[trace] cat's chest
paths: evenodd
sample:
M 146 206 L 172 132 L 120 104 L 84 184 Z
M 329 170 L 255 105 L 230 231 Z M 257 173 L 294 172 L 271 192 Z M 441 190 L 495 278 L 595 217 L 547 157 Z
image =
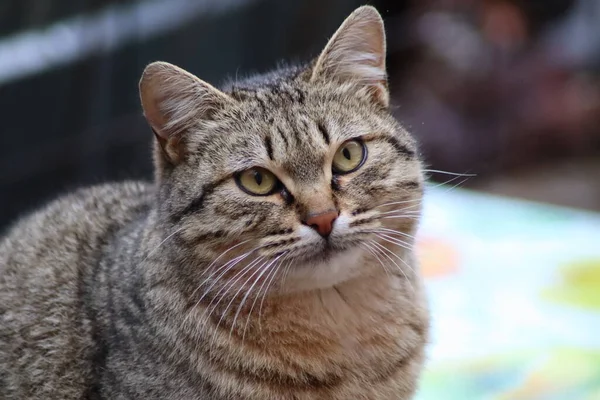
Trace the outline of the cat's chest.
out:
M 308 308 L 303 308 L 299 306 L 281 309 L 278 322 L 271 321 L 263 331 L 267 338 L 262 347 L 264 359 L 256 365 L 276 365 L 279 372 L 293 381 L 302 383 L 293 387 L 297 398 L 326 398 L 330 399 L 363 398 L 378 399 L 397 398 L 396 394 L 407 389 L 402 387 L 405 377 L 414 373 L 414 367 L 420 359 L 426 329 L 424 323 L 407 307 L 409 303 L 398 293 L 387 292 L 383 297 L 364 293 L 362 299 L 348 297 L 352 292 L 343 290 L 339 293 L 331 291 L 321 293 Z
M 207 393 L 207 388 L 215 388 L 221 394 L 202 398 L 230 398 L 234 394 L 242 394 L 249 399 L 334 399 L 364 398 L 369 399 L 399 399 L 394 395 L 387 394 L 402 392 L 406 376 L 417 372 L 413 365 L 420 365 L 421 352 L 424 341 L 425 319 L 420 320 L 415 312 L 415 302 L 404 295 L 402 288 L 391 285 L 378 287 L 372 282 L 366 282 L 359 287 L 346 287 L 318 292 L 308 296 L 266 302 L 251 316 L 242 311 L 233 326 L 229 318 L 211 320 L 202 324 L 190 324 L 187 334 L 180 330 L 180 323 L 169 327 L 170 334 L 163 328 L 156 330 L 160 337 L 153 337 L 152 346 L 168 360 L 165 368 L 169 371 L 180 370 L 178 390 L 186 387 L 193 392 Z M 162 381 L 162 372 L 151 380 Z M 150 381 L 145 386 L 152 386 Z
M 280 311 L 278 321 L 272 324 L 278 326 L 271 332 L 276 338 L 269 344 L 272 349 L 278 348 L 281 353 L 289 352 L 291 348 L 297 348 L 299 355 L 311 360 L 312 365 L 322 363 L 324 368 L 331 363 L 338 365 L 365 365 L 371 363 L 378 363 L 381 355 L 395 353 L 401 347 L 404 336 L 404 327 L 408 322 L 406 313 L 402 308 L 401 293 L 388 293 L 384 296 L 374 296 L 364 292 L 362 297 L 353 297 L 354 292 L 341 290 L 323 291 L 314 297 L 306 308 L 294 307 Z

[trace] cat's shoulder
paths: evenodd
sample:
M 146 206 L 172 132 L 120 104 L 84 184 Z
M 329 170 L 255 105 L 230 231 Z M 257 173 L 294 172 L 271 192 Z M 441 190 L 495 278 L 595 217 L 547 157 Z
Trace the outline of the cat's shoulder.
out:
M 139 181 L 128 181 L 117 183 L 108 183 L 82 188 L 61 196 L 32 212 L 19 218 L 2 236 L 4 240 L 0 239 L 0 243 L 11 239 L 29 240 L 50 234 L 63 235 L 70 233 L 77 234 L 92 234 L 106 228 L 107 225 L 113 225 L 130 220 L 141 213 L 147 212 L 153 199 L 155 189 L 153 184 Z

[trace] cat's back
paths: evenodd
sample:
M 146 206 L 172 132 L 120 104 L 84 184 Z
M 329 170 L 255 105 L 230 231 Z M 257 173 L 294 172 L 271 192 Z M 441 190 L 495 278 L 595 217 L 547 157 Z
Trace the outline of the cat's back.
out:
M 25 217 L 11 228 L 0 241 L 0 398 L 82 398 L 81 392 L 90 374 L 90 358 L 94 352 L 93 329 L 86 315 L 85 277 L 97 265 L 116 233 L 134 221 L 144 219 L 154 188 L 144 183 L 129 182 L 118 184 L 109 184 L 83 189 L 54 201 L 44 208 Z

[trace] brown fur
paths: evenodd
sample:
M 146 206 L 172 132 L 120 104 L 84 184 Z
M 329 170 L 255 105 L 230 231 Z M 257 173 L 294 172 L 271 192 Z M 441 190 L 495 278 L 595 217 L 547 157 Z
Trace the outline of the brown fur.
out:
M 358 8 L 332 38 L 320 57 L 308 66 L 294 66 L 229 84 L 221 91 L 167 62 L 148 65 L 140 83 L 143 110 L 156 136 L 156 183 L 112 184 L 79 191 L 20 221 L 0 243 L 0 398 L 7 399 L 410 399 L 416 390 L 428 328 L 428 314 L 413 248 L 424 178 L 413 138 L 388 113 L 389 97 L 385 80 L 385 40 L 381 18 L 372 7 Z M 270 170 L 281 183 L 276 192 L 266 196 L 254 196 L 239 188 L 235 175 L 254 166 Z M 347 175 L 332 172 L 332 159 L 343 142 L 358 138 L 365 144 L 367 157 L 361 167 Z M 339 213 L 326 240 L 303 222 L 309 216 L 334 209 Z

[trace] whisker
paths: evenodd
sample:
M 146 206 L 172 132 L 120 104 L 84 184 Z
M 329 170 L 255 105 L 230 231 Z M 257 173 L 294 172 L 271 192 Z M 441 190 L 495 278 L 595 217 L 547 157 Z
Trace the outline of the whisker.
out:
M 280 268 L 281 264 L 285 259 L 285 257 L 281 260 L 277 261 L 272 270 L 265 278 L 261 286 L 258 290 L 254 300 L 251 306 L 244 328 L 242 337 L 242 341 L 245 339 L 245 335 L 249 322 L 252 312 L 260 295 L 261 291 L 265 288 L 263 295 L 259 312 L 258 322 L 259 326 L 259 330 L 262 330 L 261 324 L 262 306 L 264 300 L 267 294 L 270 284 L 273 280 Z
M 214 275 L 224 268 L 226 269 L 223 274 L 219 278 L 223 276 L 228 271 L 244 259 L 253 252 L 261 248 L 260 246 L 250 251 L 243 254 L 227 262 L 221 266 L 215 271 L 210 273 L 208 277 L 201 283 L 198 286 L 192 293 L 190 296 L 190 299 L 194 297 L 198 290 L 200 290 L 206 282 L 208 282 Z M 252 239 L 248 239 L 229 248 L 219 255 L 199 276 L 199 278 L 201 277 L 210 270 L 220 257 L 237 247 L 242 245 L 250 241 Z M 205 295 L 209 293 L 214 284 L 210 286 L 200 298 L 196 304 L 194 308 L 201 302 Z M 233 262 L 234 264 L 229 269 L 228 266 Z M 217 279 L 214 283 L 215 283 L 219 280 Z
M 416 220 L 420 220 L 420 218 L 419 216 L 411 215 L 395 215 L 393 216 L 387 216 L 380 218 L 383 219 L 395 219 L 400 218 Z
M 216 264 L 219 259 L 227 253 L 232 250 L 252 240 L 253 239 L 250 239 L 243 241 L 229 248 L 223 252 L 216 258 L 212 261 L 210 265 L 206 268 L 202 274 L 206 273 L 206 271 L 209 271 L 212 267 L 212 266 Z
M 360 243 L 365 246 L 365 247 L 378 261 L 384 270 L 386 274 L 389 277 L 391 277 L 389 271 L 375 250 L 379 250 L 377 249 L 372 247 L 369 243 L 363 242 L 364 243 Z
M 143 263 L 148 260 L 148 258 L 154 254 L 155 252 L 159 250 L 164 243 L 176 234 L 182 231 L 185 227 L 186 226 L 181 227 L 170 234 L 159 243 L 155 248 L 151 250 L 141 262 L 142 263 Z
M 237 264 L 243 260 L 255 250 L 253 250 L 231 260 L 224 264 L 211 274 L 195 289 L 190 297 L 190 301 L 197 291 L 201 289 L 204 285 L 207 282 L 215 276 L 219 271 L 223 270 L 220 276 L 213 281 L 212 283 L 204 292 L 196 302 L 194 306 L 189 310 L 193 310 L 199 305 L 206 295 L 208 295 L 213 287 L 214 287 L 227 272 L 234 268 Z M 184 320 L 184 323 L 186 323 L 188 319 L 192 314 L 190 311 Z M 212 304 L 212 302 L 208 305 Z
M 215 279 L 213 283 L 205 292 L 201 297 L 198 303 L 207 295 L 214 286 L 223 276 L 240 262 L 254 252 L 261 249 L 266 246 L 259 246 L 229 261 L 218 268 L 207 277 L 198 287 L 193 294 L 199 289 L 207 282 L 212 279 L 213 276 L 220 271 L 223 270 L 221 274 Z M 233 262 L 235 263 L 228 268 L 227 266 Z M 241 243 L 233 247 L 235 247 L 244 243 Z M 223 268 L 227 267 L 226 269 Z
M 373 230 L 374 232 L 383 231 L 388 232 L 391 234 L 396 234 L 400 235 L 416 240 L 416 237 L 407 233 L 392 229 L 379 227 Z
M 433 189 L 446 185 L 459 179 L 462 176 L 454 176 L 454 177 L 444 182 L 438 183 L 434 185 L 430 186 L 431 185 L 426 186 L 426 190 L 429 189 Z
M 246 292 L 233 318 L 233 322 L 231 325 L 231 330 L 229 331 L 229 335 L 230 339 L 232 334 L 235 327 L 235 323 L 243 308 L 246 303 L 246 300 L 252 291 L 254 287 L 265 273 L 270 270 L 268 269 L 277 262 L 280 258 L 284 256 L 284 254 L 282 254 L 276 258 L 269 263 L 266 267 L 261 266 L 262 271 L 256 278 L 250 287 Z M 234 297 L 235 298 L 238 294 L 256 273 L 256 271 L 238 290 Z M 250 313 L 248 313 L 248 318 L 250 318 Z M 257 297 L 258 299 L 258 292 Z M 248 320 L 245 321 L 248 322 Z
M 388 252 L 399 260 L 414 274 L 415 272 L 411 265 L 410 265 L 403 260 L 398 254 L 379 243 L 376 242 L 382 249 L 383 250 Z
M 246 266 L 233 277 L 228 281 L 229 285 L 222 288 L 217 295 L 219 299 L 215 304 L 207 315 L 206 320 L 210 319 L 210 316 L 216 309 L 220 303 L 226 296 L 229 291 L 235 286 L 237 282 L 245 276 L 248 272 L 252 272 L 254 265 L 259 264 L 257 263 L 252 262 L 252 263 Z M 218 334 L 218 329 L 222 321 L 226 315 L 230 307 L 240 291 L 239 289 L 227 305 L 222 313 L 220 318 L 215 327 L 215 331 L 212 338 L 211 343 L 215 341 Z M 258 273 L 268 260 L 259 267 L 260 268 L 255 269 L 246 282 L 246 283 L 257 273 Z M 261 257 L 254 261 L 262 259 L 263 261 L 265 257 Z M 219 297 L 219 295 L 226 287 L 226 289 Z M 239 288 L 243 288 L 243 285 Z
M 411 247 L 412 245 L 413 244 L 403 239 L 397 238 L 393 236 L 392 237 L 390 233 L 384 231 L 384 232 L 379 231 L 374 233 L 377 235 L 381 235 L 390 239 L 392 239 L 406 246 L 407 246 Z
M 289 274 L 292 265 L 294 260 L 291 256 L 288 262 L 284 268 L 284 273 L 283 271 L 281 285 L 284 286 Z
M 418 206 L 420 206 L 420 203 L 419 205 L 411 206 L 399 209 L 395 209 L 390 211 L 384 212 L 380 212 L 379 215 L 384 215 L 402 212 L 402 213 L 413 214 L 421 214 L 421 210 L 411 210 L 411 208 Z
M 263 296 L 260 303 L 259 310 L 259 329 L 263 329 L 262 328 L 260 324 L 262 315 L 263 305 L 267 294 L 273 282 L 277 272 L 275 272 L 271 278 L 265 289 L 264 293 L 263 291 Z M 291 266 L 291 257 L 290 260 L 286 266 L 287 267 Z M 281 261 L 282 264 L 286 259 L 286 255 Z M 281 263 L 277 269 L 279 270 L 280 268 Z M 288 267 L 288 272 L 289 272 L 289 268 Z
M 375 241 L 373 241 L 373 245 L 377 246 L 378 247 L 382 250 L 382 254 L 386 256 L 398 269 L 404 276 L 414 294 L 415 290 L 410 281 L 410 280 L 402 268 L 390 257 L 385 253 L 386 251 L 390 253 L 395 256 L 402 262 L 412 271 L 412 268 L 401 258 L 396 254 L 384 246 L 380 244 Z
M 397 245 L 407 250 L 412 250 L 412 246 L 411 246 L 405 242 L 387 235 L 379 233 L 376 233 L 376 236 L 387 242 Z
M 465 183 L 469 178 L 465 178 L 465 179 L 450 187 L 445 190 L 448 192 L 452 190 Z
M 228 286 L 224 286 L 216 293 L 215 298 L 223 293 L 223 295 L 244 276 L 247 271 L 252 269 L 258 264 L 265 261 L 266 257 L 260 256 L 245 266 L 232 277 L 226 281 L 231 284 Z M 225 271 L 218 277 L 217 277 L 211 286 L 212 287 L 221 280 L 223 276 L 227 271 Z M 225 290 L 225 292 L 222 291 Z
M 276 264 L 266 276 L 258 290 L 255 296 L 249 311 L 244 328 L 242 336 L 242 341 L 244 340 L 246 331 L 249 324 L 250 318 L 253 310 L 258 300 L 263 289 L 265 289 L 265 295 L 268 288 L 267 282 L 268 282 L 270 278 L 275 276 L 278 270 L 279 264 L 280 263 Z M 259 315 L 259 329 L 262 330 L 260 326 L 260 312 Z
M 211 301 L 206 308 L 203 314 L 205 314 L 206 321 L 216 309 L 226 294 L 235 284 L 240 279 L 257 264 L 263 261 L 265 257 L 260 256 L 245 266 L 232 277 L 228 279 L 224 286 L 217 292 Z M 212 287 L 218 282 L 220 281 L 220 278 L 214 281 Z M 218 298 L 217 302 L 213 305 L 214 301 Z M 208 293 L 208 290 L 203 296 Z
M 437 188 L 437 187 L 447 185 L 452 182 L 462 177 L 466 177 L 466 178 L 453 187 L 460 185 L 467 181 L 471 177 L 476 176 L 476 174 L 464 174 L 438 170 L 428 169 L 423 172 L 431 172 L 444 173 L 453 176 L 452 178 L 444 182 L 438 183 L 434 185 L 429 185 L 429 184 L 425 186 L 426 189 Z M 375 209 L 392 205 L 397 205 L 411 203 L 418 203 L 409 207 L 416 207 L 420 205 L 423 199 L 419 197 L 420 198 L 406 200 L 402 201 L 397 201 L 389 202 L 378 205 L 372 208 Z
M 205 291 L 205 293 L 200 297 L 199 302 L 206 296 L 218 281 L 229 271 L 255 251 L 260 248 L 256 248 L 233 259 L 229 261 L 222 265 L 209 275 L 198 287 L 192 294 L 192 296 L 209 281 L 220 271 L 222 271 L 221 273 Z
M 397 201 L 385 203 L 373 207 L 374 209 L 386 206 L 393 205 L 403 204 L 410 203 L 420 202 L 423 200 L 420 198 L 416 198 L 418 199 L 414 199 L 403 201 Z
M 454 181 L 460 178 L 462 176 L 458 175 L 460 176 L 455 176 L 452 178 L 445 182 L 440 183 L 433 186 L 428 187 L 430 188 L 436 188 L 441 186 L 445 186 Z M 466 178 L 449 188 L 448 191 L 453 189 L 461 185 L 467 181 L 470 177 L 466 177 Z
M 262 271 L 255 279 L 250 288 L 246 290 L 246 293 L 237 309 L 236 313 L 234 317 L 229 336 L 231 337 L 234 327 L 235 329 L 235 324 L 240 313 L 246 301 L 252 290 L 256 284 L 265 273 L 270 270 L 268 269 L 277 262 L 281 257 L 285 255 L 285 253 L 279 256 L 273 260 L 265 267 L 261 266 Z M 240 287 L 234 296 L 234 299 L 239 294 L 244 287 L 256 273 L 256 271 L 244 284 L 240 286 Z M 259 269 L 257 272 L 261 270 Z
M 462 173 L 458 173 L 440 170 L 432 169 L 424 169 L 423 172 L 430 173 L 439 173 L 453 176 L 472 177 L 478 176 L 476 175 L 478 174 Z

